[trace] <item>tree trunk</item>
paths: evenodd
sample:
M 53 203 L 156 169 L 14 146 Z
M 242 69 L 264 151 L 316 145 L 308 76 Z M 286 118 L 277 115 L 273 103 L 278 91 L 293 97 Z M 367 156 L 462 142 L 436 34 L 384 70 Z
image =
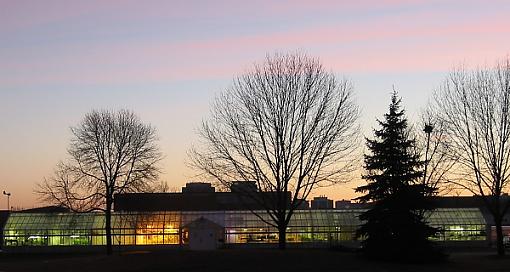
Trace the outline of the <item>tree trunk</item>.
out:
M 279 241 L 278 248 L 281 250 L 285 250 L 286 248 L 286 226 L 279 226 L 278 230 L 279 232 Z
M 112 247 L 112 240 L 111 221 L 111 208 L 112 204 L 110 200 L 107 198 L 106 202 L 105 220 L 106 240 L 106 249 L 107 255 L 112 255 L 113 250 Z
M 502 223 L 502 216 L 501 219 L 499 215 L 498 215 L 493 219 L 495 219 L 496 231 L 496 236 L 497 254 L 500 256 L 504 256 L 505 254 L 505 250 L 503 238 Z

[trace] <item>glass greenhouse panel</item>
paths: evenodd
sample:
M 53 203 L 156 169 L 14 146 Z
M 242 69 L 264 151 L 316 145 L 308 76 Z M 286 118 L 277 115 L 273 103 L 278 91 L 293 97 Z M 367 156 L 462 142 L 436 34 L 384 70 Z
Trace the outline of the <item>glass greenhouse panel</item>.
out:
M 224 242 L 228 244 L 257 243 L 278 243 L 278 231 L 271 223 L 270 217 L 263 211 L 256 211 L 257 215 L 249 211 L 226 211 L 182 212 L 131 212 L 127 213 L 119 212 L 112 214 L 112 237 L 114 245 L 175 245 L 187 243 L 189 234 L 186 226 L 198 219 L 205 218 L 224 228 Z M 55 213 L 51 214 L 37 213 L 11 213 L 7 221 L 4 230 L 4 246 L 68 246 L 101 245 L 106 244 L 104 214 L 100 213 L 77 214 L 73 213 Z M 355 237 L 356 230 L 361 223 L 358 216 L 365 210 L 297 210 L 290 221 L 287 231 L 287 242 L 294 243 L 352 241 Z M 441 230 L 436 236 L 430 238 L 435 240 L 446 241 L 486 240 L 485 229 L 486 223 L 479 209 L 438 209 L 426 215 L 429 224 Z

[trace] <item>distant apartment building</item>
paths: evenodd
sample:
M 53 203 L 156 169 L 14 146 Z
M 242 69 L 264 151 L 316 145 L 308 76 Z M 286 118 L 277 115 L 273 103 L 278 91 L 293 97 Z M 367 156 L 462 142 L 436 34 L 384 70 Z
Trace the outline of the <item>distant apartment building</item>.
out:
M 333 200 L 328 199 L 326 196 L 320 196 L 318 197 L 314 197 L 314 198 L 311 202 L 311 209 L 333 209 Z

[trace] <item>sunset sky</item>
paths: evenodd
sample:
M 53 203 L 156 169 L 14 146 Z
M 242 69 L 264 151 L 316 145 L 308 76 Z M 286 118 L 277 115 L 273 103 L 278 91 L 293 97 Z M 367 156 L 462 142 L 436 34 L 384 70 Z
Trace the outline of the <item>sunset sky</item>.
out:
M 187 181 L 197 180 L 194 172 L 185 166 L 186 150 L 197 140 L 196 131 L 202 119 L 207 118 L 213 97 L 231 84 L 233 77 L 246 71 L 255 62 L 261 62 L 267 53 L 300 51 L 319 58 L 327 69 L 353 82 L 357 101 L 362 110 L 361 123 L 366 136 L 370 136 L 376 120 L 387 110 L 393 85 L 399 92 L 410 119 L 414 121 L 434 90 L 452 68 L 462 65 L 473 67 L 493 64 L 510 53 L 510 1 L 445 1 L 426 0 L 422 1 L 385 0 L 369 1 L 131 1 L 46 1 L 0 0 L 0 189 L 12 193 L 11 206 L 28 208 L 42 205 L 34 194 L 35 184 L 52 174 L 57 161 L 64 159 L 71 135 L 69 127 L 77 124 L 84 115 L 93 109 L 132 109 L 145 121 L 155 126 L 160 137 L 161 150 L 165 155 L 162 179 L 171 187 L 180 188 Z M 353 189 L 361 182 L 357 177 L 352 183 L 316 191 L 333 199 L 353 198 Z M 0 209 L 7 208 L 4 196 L 0 200 Z

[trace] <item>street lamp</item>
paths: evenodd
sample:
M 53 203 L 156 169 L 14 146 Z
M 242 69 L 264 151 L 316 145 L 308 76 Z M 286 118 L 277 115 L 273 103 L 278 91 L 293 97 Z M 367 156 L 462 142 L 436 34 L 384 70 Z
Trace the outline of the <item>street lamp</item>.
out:
M 3 191 L 3 195 L 6 195 L 7 197 L 7 208 L 9 209 L 6 209 L 10 211 L 10 199 L 11 193 L 7 193 L 6 191 Z
M 425 166 L 423 176 L 423 184 L 426 184 L 427 180 L 427 176 L 426 178 L 427 172 L 427 168 L 429 163 L 428 152 L 429 154 L 430 139 L 431 133 L 432 133 L 434 128 L 432 124 L 430 123 L 426 123 L 423 130 L 426 133 L 427 137 L 426 147 L 425 156 Z

